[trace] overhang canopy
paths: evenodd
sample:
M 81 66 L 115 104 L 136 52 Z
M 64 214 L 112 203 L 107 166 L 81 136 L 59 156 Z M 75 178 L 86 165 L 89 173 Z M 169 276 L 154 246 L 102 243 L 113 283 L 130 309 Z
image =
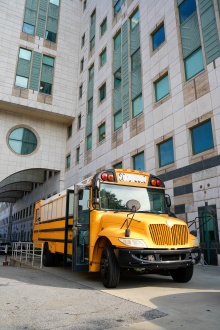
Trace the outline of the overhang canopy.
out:
M 36 183 L 43 183 L 45 180 L 45 171 L 49 169 L 28 169 L 12 174 L 0 182 L 0 202 L 2 202 L 15 203 L 18 199 L 22 198 L 25 192 L 31 192 L 33 189 L 33 184 Z

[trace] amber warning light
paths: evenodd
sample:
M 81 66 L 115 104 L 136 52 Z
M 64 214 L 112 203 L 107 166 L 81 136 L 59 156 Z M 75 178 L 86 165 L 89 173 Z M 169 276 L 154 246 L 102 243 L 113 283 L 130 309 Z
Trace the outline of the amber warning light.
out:
M 161 180 L 157 179 L 151 179 L 150 184 L 151 182 L 152 187 L 153 186 L 161 187 L 163 183 L 162 182 Z

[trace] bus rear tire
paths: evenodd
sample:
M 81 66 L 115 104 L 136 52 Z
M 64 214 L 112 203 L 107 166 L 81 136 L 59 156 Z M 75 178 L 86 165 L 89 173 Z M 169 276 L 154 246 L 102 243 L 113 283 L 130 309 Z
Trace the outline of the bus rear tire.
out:
M 188 266 L 190 267 L 183 268 L 179 268 L 171 271 L 171 275 L 174 281 L 180 283 L 186 283 L 190 281 L 193 275 L 193 270 L 194 270 L 193 266 Z
M 120 278 L 120 268 L 117 260 L 112 247 L 108 246 L 107 246 L 103 249 L 101 258 L 100 267 L 101 276 L 103 284 L 106 288 L 114 288 L 118 286 Z
M 54 254 L 50 252 L 51 251 L 47 248 L 44 248 L 43 253 L 43 265 L 46 267 L 51 267 L 53 265 L 54 259 Z

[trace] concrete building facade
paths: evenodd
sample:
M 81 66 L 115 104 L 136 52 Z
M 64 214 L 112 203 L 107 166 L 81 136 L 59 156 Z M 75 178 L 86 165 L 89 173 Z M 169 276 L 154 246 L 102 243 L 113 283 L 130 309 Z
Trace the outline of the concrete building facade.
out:
M 3 1 L 1 5 L 0 22 L 1 57 L 0 66 L 0 147 L 1 151 L 0 168 L 0 235 L 6 239 L 10 235 L 13 240 L 30 240 L 34 204 L 37 200 L 50 197 L 100 170 L 113 167 L 132 168 L 148 171 L 161 177 L 165 182 L 167 192 L 172 198 L 173 212 L 197 231 L 209 263 L 218 264 L 220 249 L 219 239 L 220 223 L 220 52 L 220 0 L 159 0 L 155 1 L 137 0 L 65 0 L 21 0 Z

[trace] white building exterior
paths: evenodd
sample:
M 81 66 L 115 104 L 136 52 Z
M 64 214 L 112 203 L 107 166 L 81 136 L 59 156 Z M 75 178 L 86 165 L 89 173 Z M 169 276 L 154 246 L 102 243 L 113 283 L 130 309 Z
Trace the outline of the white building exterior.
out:
M 46 198 L 67 188 L 98 171 L 120 165 L 124 168 L 140 168 L 159 176 L 165 181 L 167 192 L 172 197 L 173 211 L 190 225 L 196 218 L 196 224 L 205 254 L 208 245 L 213 257 L 210 263 L 217 263 L 220 252 L 219 236 L 220 226 L 220 21 L 220 0 L 196 0 L 194 9 L 191 0 L 159 0 L 155 1 L 137 0 L 89 0 L 85 1 L 75 0 L 2 0 L 0 15 L 0 133 L 0 235 L 6 239 L 11 235 L 13 240 L 30 240 L 34 204 L 37 200 Z M 12 149 L 9 141 L 11 133 L 18 128 L 27 129 L 34 133 L 38 142 L 32 153 L 22 154 Z M 29 73 L 23 73 L 28 86 L 20 87 L 16 79 L 23 76 L 19 60 L 20 49 L 29 50 L 31 55 Z M 43 82 L 43 57 L 54 60 L 52 78 Z M 33 34 L 27 29 L 33 26 L 28 20 L 33 13 L 30 8 L 37 8 Z M 40 36 L 39 30 L 41 15 L 44 19 L 44 36 Z M 57 28 L 51 28 L 51 37 L 47 38 L 50 17 Z M 35 55 L 41 57 L 41 65 L 34 67 Z M 51 85 L 51 92 L 42 93 L 42 88 Z M 38 79 L 37 88 L 32 89 L 34 79 Z M 212 207 L 212 214 L 207 213 L 207 205 Z M 208 223 L 199 228 L 206 217 Z M 114 39 L 121 33 L 120 42 Z M 58 19 L 53 14 L 53 9 L 58 13 Z M 119 42 L 120 52 L 114 45 Z M 41 9 L 46 7 L 44 16 Z M 12 222 L 12 234 L 9 228 Z M 90 70 L 94 64 L 94 72 Z M 190 228 L 195 229 L 195 223 Z

